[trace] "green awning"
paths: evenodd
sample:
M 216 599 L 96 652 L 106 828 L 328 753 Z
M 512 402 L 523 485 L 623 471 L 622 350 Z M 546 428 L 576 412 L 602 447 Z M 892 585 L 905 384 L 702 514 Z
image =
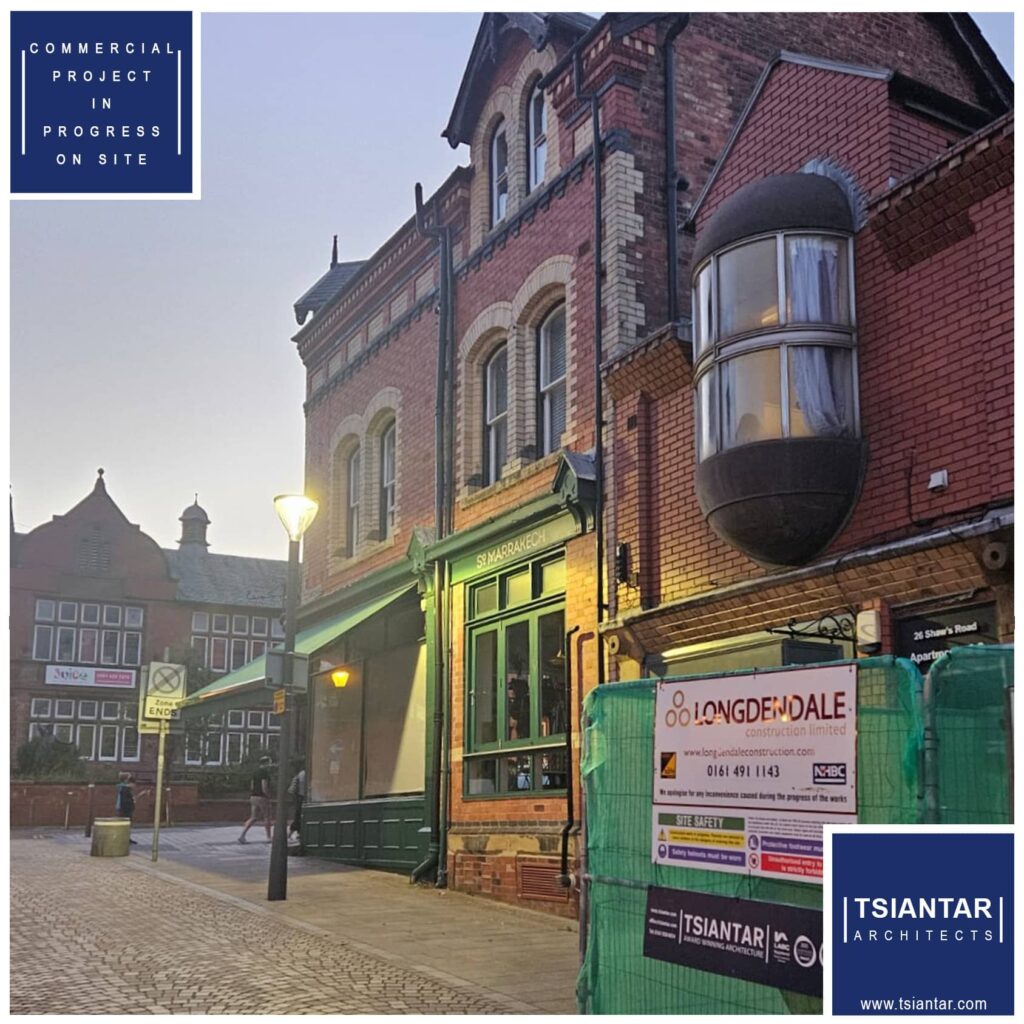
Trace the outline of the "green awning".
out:
M 356 607 L 303 631 L 296 636 L 295 649 L 298 654 L 312 655 L 325 647 L 411 591 L 416 585 L 411 583 L 378 599 Z M 240 699 L 256 690 L 264 690 L 267 659 L 264 655 L 229 673 L 188 696 L 182 704 L 182 710 L 188 713 L 205 712 L 215 703 L 221 707 L 223 701 Z M 266 690 L 268 704 L 271 695 Z

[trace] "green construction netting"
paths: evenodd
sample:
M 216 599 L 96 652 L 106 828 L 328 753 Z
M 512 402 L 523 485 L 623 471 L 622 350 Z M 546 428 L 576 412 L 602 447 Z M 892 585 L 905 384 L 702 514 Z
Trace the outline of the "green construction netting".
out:
M 822 1000 L 643 957 L 647 885 L 654 885 L 800 906 L 821 907 L 820 886 L 651 863 L 651 826 L 655 684 L 646 680 L 600 687 L 586 697 L 581 771 L 585 793 L 587 872 L 590 878 L 586 953 L 576 987 L 579 1009 L 589 1013 L 820 1013 Z M 921 819 L 924 718 L 921 697 L 924 681 L 912 662 L 887 656 L 858 661 L 858 818 L 861 823 L 916 823 Z M 1013 678 L 1006 648 L 963 648 L 944 664 L 940 697 L 950 709 L 970 691 L 980 703 L 963 738 L 946 746 L 957 751 L 957 764 L 994 753 L 993 707 L 1003 708 L 1003 681 Z M 1004 745 L 1002 762 L 986 761 L 984 785 L 997 789 L 995 776 L 1002 770 L 1001 788 L 1008 789 Z M 940 767 L 939 776 L 951 786 L 950 772 Z M 950 726 L 943 709 L 940 724 L 948 735 Z M 940 730 L 939 750 L 945 743 Z
M 1012 749 L 1011 709 L 1013 681 L 1013 647 L 999 645 L 976 645 L 954 649 L 937 659 L 929 672 L 938 742 L 938 821 L 944 823 L 1008 823 L 1012 821 L 1012 794 L 1007 782 L 1011 775 Z

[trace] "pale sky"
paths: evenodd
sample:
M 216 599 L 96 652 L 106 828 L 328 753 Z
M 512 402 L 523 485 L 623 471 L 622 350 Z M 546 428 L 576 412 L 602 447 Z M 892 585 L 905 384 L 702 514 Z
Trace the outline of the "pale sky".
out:
M 108 490 L 131 521 L 167 548 L 180 536 L 177 519 L 196 491 L 212 522 L 209 537 L 214 552 L 285 557 L 287 539 L 272 509 L 272 497 L 302 487 L 304 372 L 290 339 L 297 329 L 291 305 L 328 267 L 332 234 L 338 233 L 341 260 L 365 259 L 412 214 L 415 181 L 429 194 L 468 153 L 441 139 L 478 23 L 479 15 L 205 15 L 202 22 L 202 193 L 201 202 L 11 202 L 11 478 L 16 527 L 23 532 L 68 510 L 92 487 L 97 467 L 105 467 Z M 1012 14 L 975 15 L 1004 65 L 1012 61 Z

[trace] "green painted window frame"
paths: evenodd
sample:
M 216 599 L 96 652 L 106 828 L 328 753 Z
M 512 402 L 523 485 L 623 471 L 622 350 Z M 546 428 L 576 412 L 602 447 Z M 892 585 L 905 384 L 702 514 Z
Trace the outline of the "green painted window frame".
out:
M 501 572 L 472 582 L 466 588 L 465 656 L 466 660 L 464 724 L 465 743 L 463 757 L 464 764 L 477 760 L 517 754 L 536 753 L 534 764 L 538 763 L 540 754 L 564 750 L 565 732 L 541 735 L 541 706 L 540 622 L 547 615 L 561 614 L 564 635 L 565 619 L 565 593 L 542 595 L 542 566 L 564 556 L 549 554 L 531 561 L 503 568 Z M 528 686 L 530 702 L 529 731 L 527 737 L 507 739 L 508 728 L 507 671 L 506 666 L 508 630 L 524 623 L 528 624 Z M 496 635 L 496 664 L 495 685 L 497 702 L 494 741 L 479 742 L 476 733 L 476 678 L 477 638 L 486 632 Z M 474 618 L 473 609 L 477 590 L 492 583 L 498 583 L 499 605 L 505 604 L 505 579 L 527 568 L 531 572 L 534 600 L 511 607 L 500 607 L 493 612 Z M 523 797 L 536 798 L 540 795 L 564 794 L 564 789 L 546 789 L 542 787 L 542 773 L 534 768 L 531 774 L 531 788 L 522 790 L 497 790 L 487 793 L 469 793 L 469 773 L 464 771 L 463 797 L 470 800 Z

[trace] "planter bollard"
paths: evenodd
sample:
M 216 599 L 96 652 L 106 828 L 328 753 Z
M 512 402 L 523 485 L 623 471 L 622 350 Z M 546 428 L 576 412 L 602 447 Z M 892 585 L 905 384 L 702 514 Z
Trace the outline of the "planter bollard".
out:
M 130 838 L 130 821 L 125 818 L 97 818 L 94 824 L 90 856 L 111 857 L 127 856 L 129 852 Z

